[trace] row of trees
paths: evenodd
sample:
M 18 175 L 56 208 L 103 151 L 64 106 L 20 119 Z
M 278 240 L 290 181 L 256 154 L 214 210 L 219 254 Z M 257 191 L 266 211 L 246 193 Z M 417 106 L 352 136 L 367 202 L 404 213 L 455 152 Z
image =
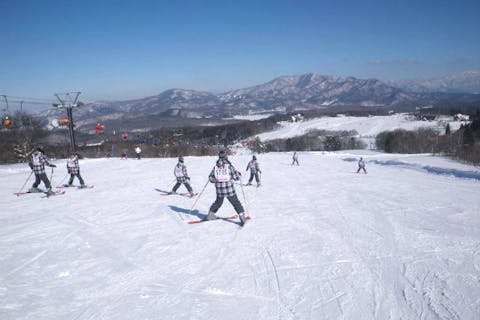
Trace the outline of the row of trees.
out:
M 376 138 L 376 147 L 389 153 L 439 153 L 476 165 L 480 165 L 480 119 L 474 119 L 471 123 L 461 126 L 460 129 L 453 133 L 450 130 L 449 126 L 447 126 L 445 134 L 441 134 L 432 129 L 419 129 L 415 131 L 408 131 L 400 129 L 393 131 L 381 132 Z
M 334 151 L 348 149 L 363 149 L 366 147 L 364 143 L 356 138 L 354 137 L 358 135 L 356 131 L 338 131 L 316 130 L 312 130 L 301 136 L 285 139 L 278 139 L 269 141 L 264 143 L 266 152 L 267 151 Z
M 43 128 L 41 121 L 23 112 L 18 112 L 11 116 L 10 117 L 12 124 L 7 128 L 2 128 L 0 131 L 0 163 L 9 162 L 23 162 L 27 160 L 35 146 L 46 136 L 47 132 Z

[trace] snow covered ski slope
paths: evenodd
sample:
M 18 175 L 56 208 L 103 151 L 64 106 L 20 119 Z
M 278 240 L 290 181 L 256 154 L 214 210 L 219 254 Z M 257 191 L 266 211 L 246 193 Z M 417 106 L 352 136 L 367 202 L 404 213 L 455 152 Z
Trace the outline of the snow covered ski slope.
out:
M 441 158 L 424 155 L 389 155 L 364 151 L 336 153 L 299 153 L 300 166 L 291 166 L 291 153 L 274 153 L 257 155 L 263 175 L 261 188 L 242 188 L 236 184 L 237 193 L 252 219 L 241 229 L 234 221 L 220 220 L 194 225 L 187 223 L 204 217 L 215 198 L 215 189 L 211 183 L 198 197 L 161 197 L 156 189 L 171 190 L 176 159 L 148 159 L 136 160 L 102 159 L 80 160 L 85 183 L 96 185 L 94 189 L 67 188 L 64 196 L 41 199 L 39 195 L 14 196 L 29 174 L 27 165 L 0 165 L 0 319 L 265 319 L 479 319 L 480 308 L 480 170 Z M 194 190 L 200 193 L 215 162 L 216 157 L 184 157 Z M 248 177 L 245 168 L 251 156 L 240 155 L 229 158 L 244 174 L 243 183 Z M 356 174 L 358 156 L 365 157 L 368 174 Z M 217 215 L 227 217 L 236 213 L 226 200 Z M 65 172 L 57 168 L 52 184 L 59 183 Z M 66 160 L 56 160 L 58 167 L 63 167 Z
M 279 129 L 257 135 L 262 141 L 266 141 L 276 139 L 285 139 L 303 135 L 312 130 L 348 131 L 357 130 L 359 137 L 374 137 L 383 131 L 391 131 L 396 129 L 413 130 L 420 128 L 429 128 L 437 130 L 443 134 L 445 131 L 445 124 L 435 121 L 422 121 L 413 119 L 413 117 L 406 114 L 393 114 L 395 115 L 383 116 L 361 117 L 346 116 L 342 117 L 323 117 L 295 123 L 287 122 L 282 122 Z M 450 121 L 451 130 L 457 130 L 460 126 L 460 122 Z

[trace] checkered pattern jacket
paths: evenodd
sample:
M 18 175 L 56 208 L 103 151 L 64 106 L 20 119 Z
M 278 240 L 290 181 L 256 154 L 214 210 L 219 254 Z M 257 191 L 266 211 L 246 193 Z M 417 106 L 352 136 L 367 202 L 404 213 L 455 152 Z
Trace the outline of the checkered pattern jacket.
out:
M 29 163 L 30 168 L 31 168 L 36 175 L 45 173 L 45 165 L 52 166 L 48 161 L 46 157 L 40 152 L 39 151 L 35 151 L 32 155 L 31 160 Z
M 247 166 L 247 168 L 246 170 L 250 169 L 251 173 L 254 174 L 258 172 L 261 172 L 260 168 L 259 170 L 259 165 L 257 161 L 252 159 Z
M 188 177 L 187 169 L 186 165 L 180 162 L 178 162 L 174 170 L 174 175 L 176 176 L 177 182 L 182 183 L 188 183 L 190 179 L 189 175 Z M 176 173 L 178 171 L 181 170 L 181 176 L 177 176 L 179 175 Z
M 239 180 L 241 176 L 240 172 L 236 171 L 232 164 L 219 158 L 216 167 L 213 168 L 209 176 L 210 182 L 215 183 L 216 191 L 217 196 L 222 197 L 227 197 L 232 196 L 236 194 L 233 183 L 233 181 Z M 215 175 L 215 168 L 217 167 L 221 167 L 226 164 L 230 165 L 229 166 L 229 170 L 230 180 L 226 182 L 220 182 L 216 180 Z
M 67 162 L 67 169 L 69 174 L 79 174 L 80 169 L 78 161 L 75 157 L 71 157 Z

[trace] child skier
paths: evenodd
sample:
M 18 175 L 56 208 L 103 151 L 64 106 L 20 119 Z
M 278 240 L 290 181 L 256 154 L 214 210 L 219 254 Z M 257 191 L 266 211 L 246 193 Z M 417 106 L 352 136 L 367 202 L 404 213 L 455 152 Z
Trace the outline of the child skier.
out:
M 212 170 L 209 176 L 209 180 L 211 183 L 215 183 L 216 191 L 216 200 L 211 206 L 208 214 L 205 220 L 214 220 L 218 218 L 214 215 L 223 203 L 225 196 L 233 206 L 237 213 L 240 219 L 240 225 L 243 226 L 246 220 L 244 209 L 237 196 L 233 184 L 233 180 L 239 180 L 241 176 L 240 172 L 236 171 L 232 164 L 228 160 L 226 152 L 223 150 L 219 152 L 219 158 L 216 163 L 216 165 Z
M 77 177 L 80 183 L 80 188 L 84 188 L 86 187 L 83 179 L 80 174 L 80 170 L 78 160 L 78 153 L 74 152 L 67 161 L 67 168 L 69 175 L 70 173 L 70 178 L 68 184 L 63 186 L 68 187 L 72 186 L 73 181 L 75 176 Z
M 360 157 L 360 159 L 358 163 L 358 168 L 357 173 L 361 172 L 359 171 L 363 169 L 364 173 L 367 174 L 367 172 L 365 168 L 365 163 L 362 157 Z
M 293 159 L 292 164 L 293 165 L 296 163 L 299 167 L 298 157 L 297 152 L 294 152 L 292 159 Z
M 38 147 L 31 157 L 31 161 L 29 163 L 30 168 L 32 169 L 35 175 L 35 181 L 32 186 L 28 192 L 33 192 L 31 193 L 40 192 L 37 188 L 42 180 L 47 190 L 47 195 L 49 196 L 55 194 L 51 189 L 51 185 L 49 180 L 45 172 L 45 164 L 52 168 L 57 166 L 54 164 L 50 164 L 44 155 L 43 149 L 40 147 Z
M 176 194 L 177 189 L 181 186 L 182 182 L 184 184 L 192 198 L 194 195 L 193 191 L 189 183 L 190 182 L 190 178 L 188 175 L 186 166 L 184 163 L 184 159 L 181 155 L 178 159 L 178 162 L 174 169 L 174 174 L 177 180 L 177 182 L 170 193 L 168 194 Z
M 257 159 L 255 155 L 253 155 L 252 160 L 248 163 L 246 171 L 248 171 L 250 168 L 250 178 L 247 184 L 247 185 L 251 185 L 254 177 L 257 183 L 257 187 L 259 187 L 261 185 L 259 177 L 259 173 L 261 173 L 261 170 L 259 169 L 259 165 L 257 161 Z
M 138 146 L 136 146 L 135 151 L 138 161 L 139 160 L 141 159 L 141 153 L 142 151 L 140 147 Z

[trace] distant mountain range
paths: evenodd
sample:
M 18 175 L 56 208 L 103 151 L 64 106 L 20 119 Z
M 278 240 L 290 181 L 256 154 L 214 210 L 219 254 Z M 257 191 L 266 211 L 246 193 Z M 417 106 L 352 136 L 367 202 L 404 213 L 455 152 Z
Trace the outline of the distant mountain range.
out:
M 392 81 L 388 82 L 390 85 L 413 92 L 435 92 L 458 93 L 469 93 L 480 94 L 480 71 L 468 71 L 464 73 L 422 80 L 414 80 Z
M 220 123 L 222 119 L 254 114 L 295 112 L 305 110 L 334 108 L 338 106 L 367 107 L 379 107 L 397 110 L 432 105 L 442 102 L 447 102 L 451 105 L 460 102 L 480 102 L 480 95 L 462 93 L 436 92 L 431 92 L 436 84 L 444 88 L 449 84 L 467 85 L 467 78 L 472 79 L 473 87 L 477 78 L 474 73 L 464 77 L 453 77 L 449 80 L 424 82 L 421 88 L 432 88 L 412 91 L 418 84 L 411 83 L 400 88 L 374 79 L 359 79 L 352 77 L 334 77 L 310 73 L 297 76 L 282 76 L 260 85 L 219 94 L 192 90 L 176 89 L 167 90 L 157 95 L 139 99 L 123 101 L 92 102 L 75 109 L 74 114 L 77 127 L 81 130 L 92 130 L 98 121 L 113 127 L 121 127 L 126 129 L 155 128 L 162 126 L 182 126 L 182 124 L 194 124 L 209 125 Z M 62 116 L 56 110 L 48 114 L 49 118 Z

